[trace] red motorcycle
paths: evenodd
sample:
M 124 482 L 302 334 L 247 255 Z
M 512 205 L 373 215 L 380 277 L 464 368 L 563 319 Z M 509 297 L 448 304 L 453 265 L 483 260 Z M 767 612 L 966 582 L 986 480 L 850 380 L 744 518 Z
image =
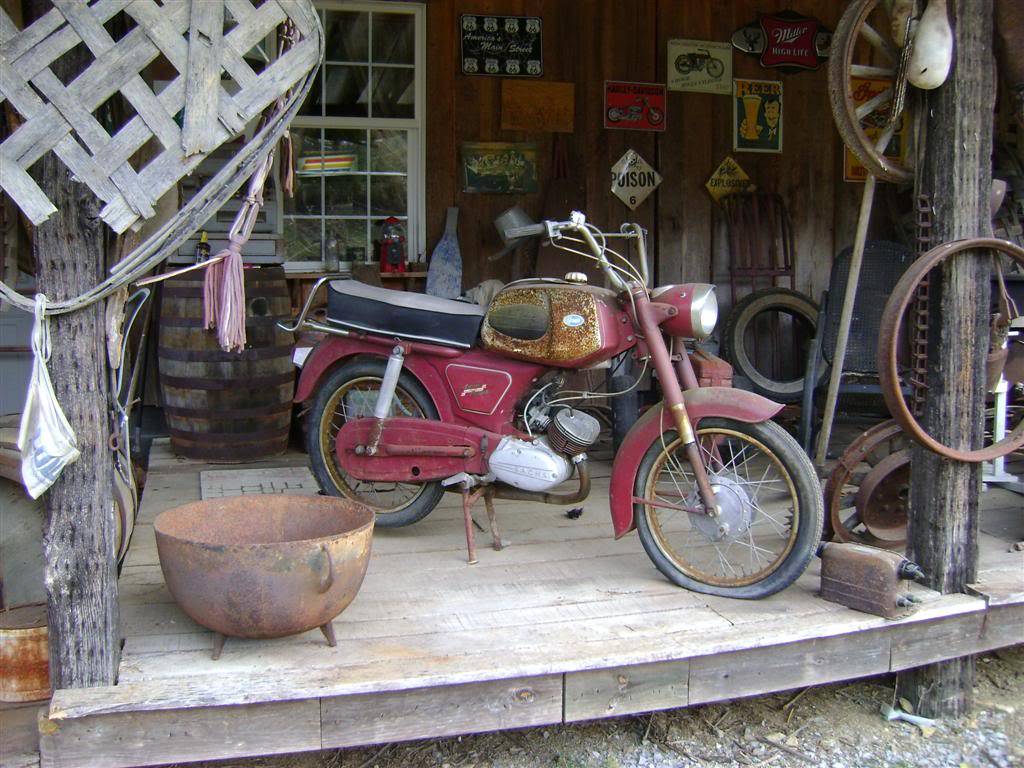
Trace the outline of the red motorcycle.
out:
M 582 273 L 571 273 L 564 279 L 526 279 L 507 284 L 487 307 L 328 278 L 327 320 L 307 321 L 309 301 L 294 326 L 328 333 L 303 363 L 295 400 L 310 404 L 307 441 L 312 471 L 325 493 L 359 500 L 376 508 L 378 527 L 405 526 L 424 518 L 447 490 L 462 493 L 470 562 L 476 561 L 470 506 L 484 497 L 496 547 L 501 548 L 492 500 L 514 499 L 566 505 L 581 502 L 591 490 L 586 451 L 599 439 L 600 422 L 574 405 L 584 393 L 560 392 L 565 371 L 599 366 L 630 349 L 645 368 L 652 365 L 665 399 L 635 422 L 614 458 L 610 487 L 610 507 L 616 539 L 636 528 L 645 550 L 658 569 L 676 584 L 704 593 L 743 598 L 761 598 L 787 587 L 804 571 L 819 542 L 823 518 L 822 494 L 814 469 L 794 439 L 770 420 L 783 406 L 753 393 L 720 387 L 700 387 L 684 340 L 702 340 L 712 334 L 718 315 L 713 285 L 693 283 L 649 289 L 644 230 L 625 224 L 619 233 L 602 233 L 576 212 L 570 221 L 532 225 L 507 233 L 512 237 L 544 236 L 554 246 L 598 262 L 612 289 L 589 285 Z M 639 268 L 609 246 L 610 240 L 633 246 L 639 256 Z M 571 491 L 558 489 L 575 477 Z

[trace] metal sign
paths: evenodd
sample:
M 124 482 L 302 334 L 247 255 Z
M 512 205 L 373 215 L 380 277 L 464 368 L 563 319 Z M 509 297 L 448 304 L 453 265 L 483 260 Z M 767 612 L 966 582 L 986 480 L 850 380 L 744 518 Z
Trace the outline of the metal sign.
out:
M 775 14 L 761 14 L 756 21 L 738 29 L 732 36 L 732 43 L 735 48 L 752 55 L 759 55 L 761 66 L 767 68 L 776 68 L 786 71 L 798 71 L 802 69 L 817 69 L 828 56 L 833 33 L 822 25 L 818 19 L 790 11 L 783 11 Z
M 647 83 L 605 81 L 605 128 L 656 131 L 665 131 L 666 97 L 665 85 Z
M 729 95 L 732 91 L 733 51 L 730 42 L 722 42 L 686 39 L 670 39 L 668 43 L 667 84 L 669 90 L 714 93 Z
M 539 17 L 467 15 L 460 16 L 461 37 L 462 73 L 468 75 L 489 75 L 507 77 L 541 77 L 543 72 L 542 21 Z
M 892 87 L 892 79 L 850 77 L 850 84 L 854 105 L 859 107 Z M 910 125 L 905 116 L 901 116 L 895 133 L 883 153 L 886 158 L 904 164 L 910 136 Z M 868 140 L 873 144 L 877 143 L 888 123 L 890 101 L 886 101 L 864 119 L 863 127 Z M 869 171 L 851 151 L 848 147 L 844 147 L 844 180 L 848 182 L 865 182 Z
M 729 194 L 746 191 L 752 186 L 748 175 L 730 155 L 726 157 L 708 180 L 705 186 L 710 194 L 717 203 L 723 197 Z
M 733 151 L 763 152 L 773 152 L 778 153 L 782 151 L 783 126 L 783 87 L 781 82 L 777 81 L 738 79 L 733 80 L 734 86 Z
M 612 179 L 611 192 L 633 211 L 646 200 L 662 181 L 662 177 L 634 150 L 629 149 L 612 168 Z

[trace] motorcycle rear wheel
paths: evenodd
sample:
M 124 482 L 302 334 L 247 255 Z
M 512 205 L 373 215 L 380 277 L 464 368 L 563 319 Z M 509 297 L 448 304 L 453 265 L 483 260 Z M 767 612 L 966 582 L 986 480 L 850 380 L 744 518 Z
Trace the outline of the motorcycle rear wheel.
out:
M 676 431 L 668 431 L 653 442 L 642 460 L 634 485 L 634 496 L 659 504 L 638 503 L 633 506 L 640 540 L 655 566 L 674 583 L 700 593 L 737 598 L 763 598 L 786 588 L 804 572 L 819 543 L 824 517 L 821 487 L 810 461 L 793 438 L 774 422 L 747 423 L 721 418 L 701 420 L 697 430 L 698 444 L 722 510 L 717 519 L 679 509 L 700 504 L 693 473 Z
M 444 494 L 440 482 L 414 483 L 379 483 L 360 481 L 348 475 L 339 464 L 335 450 L 336 435 L 347 419 L 372 415 L 386 365 L 385 360 L 356 358 L 331 373 L 320 387 L 308 417 L 306 440 L 312 471 L 323 492 L 329 495 L 349 498 L 372 507 L 376 514 L 376 526 L 384 528 L 405 526 L 419 521 L 433 510 Z M 409 372 L 403 371 L 400 375 L 390 415 L 438 419 L 438 412 L 425 388 Z

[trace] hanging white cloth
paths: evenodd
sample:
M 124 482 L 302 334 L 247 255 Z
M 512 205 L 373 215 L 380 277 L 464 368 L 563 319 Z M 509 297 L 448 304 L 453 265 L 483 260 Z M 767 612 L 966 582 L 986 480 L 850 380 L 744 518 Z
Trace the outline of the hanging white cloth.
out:
M 80 454 L 75 435 L 57 400 L 46 365 L 51 355 L 49 321 L 46 312 L 46 297 L 42 294 L 36 294 L 34 313 L 35 317 L 32 335 L 33 367 L 21 420 L 17 444 L 21 454 L 23 483 L 34 500 L 49 488 L 67 465 L 77 460 Z

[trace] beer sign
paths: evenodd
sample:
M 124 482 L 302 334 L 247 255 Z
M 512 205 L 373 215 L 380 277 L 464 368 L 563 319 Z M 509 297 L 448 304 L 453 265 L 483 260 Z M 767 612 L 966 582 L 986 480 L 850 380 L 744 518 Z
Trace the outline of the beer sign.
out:
M 611 192 L 632 210 L 636 209 L 657 187 L 663 179 L 635 150 L 629 149 L 612 168 L 611 181 L 612 181 Z
M 783 125 L 783 89 L 781 81 L 734 79 L 733 84 L 734 111 L 733 126 L 733 150 L 738 151 L 779 153 L 782 151 Z

